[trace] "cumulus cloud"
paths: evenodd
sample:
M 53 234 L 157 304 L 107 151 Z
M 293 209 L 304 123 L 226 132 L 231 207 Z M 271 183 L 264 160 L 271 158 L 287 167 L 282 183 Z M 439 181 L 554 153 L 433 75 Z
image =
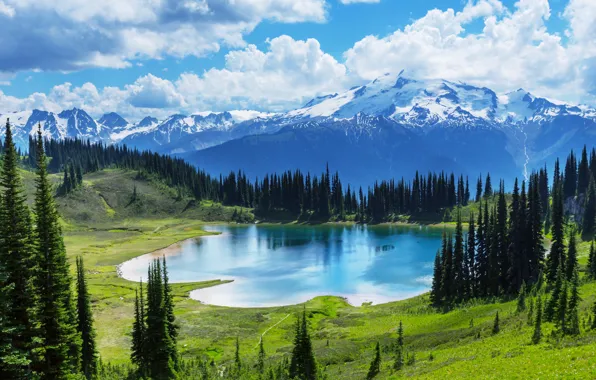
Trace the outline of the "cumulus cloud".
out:
M 289 36 L 282 36 L 268 40 L 266 48 L 261 50 L 254 45 L 242 46 L 227 53 L 223 67 L 210 69 L 200 73 L 185 72 L 172 82 L 149 74 L 122 88 L 108 87 L 99 90 L 89 83 L 76 88 L 68 84 L 57 86 L 47 94 L 33 94 L 23 100 L 0 94 L 0 110 L 82 107 L 95 115 L 111 110 L 133 118 L 149 114 L 157 116 L 177 112 L 191 113 L 207 110 L 255 109 L 262 111 L 282 111 L 296 107 L 315 96 L 344 90 L 356 83 L 364 83 L 388 72 L 396 73 L 404 69 L 412 76 L 420 78 L 443 78 L 488 87 L 500 92 L 522 87 L 540 96 L 569 102 L 596 105 L 596 42 L 595 35 L 596 2 L 589 0 L 570 0 L 562 14 L 553 16 L 547 0 L 520 0 L 510 9 L 497 0 L 470 1 L 458 11 L 431 9 L 425 16 L 386 36 L 368 36 L 357 42 L 344 53 L 342 62 L 324 52 L 316 39 L 296 40 Z M 251 9 L 269 12 L 269 18 L 283 17 L 280 12 L 290 9 L 302 18 L 318 20 L 325 15 L 324 2 L 310 1 L 236 0 L 239 9 L 229 10 L 228 18 L 251 19 L 243 13 Z M 189 15 L 187 8 L 203 17 L 220 12 L 214 1 L 196 0 L 192 2 L 177 2 L 168 14 L 134 14 L 124 11 L 116 17 L 122 20 L 136 19 L 141 25 L 151 25 L 155 17 L 180 20 L 181 14 Z M 140 28 L 130 36 L 136 47 L 137 54 L 152 56 L 163 54 L 193 54 L 169 45 L 168 40 L 158 32 Z M 561 17 L 569 23 L 564 35 L 549 31 L 546 22 L 552 17 Z M 97 20 L 88 9 L 87 13 L 70 11 L 80 20 Z M 178 28 L 179 38 L 195 38 Z M 483 25 L 480 32 L 471 32 L 471 25 L 477 28 L 479 20 Z M 46 0 L 35 0 L 36 6 L 42 6 Z M 103 14 L 104 8 L 98 8 L 94 13 Z M 240 33 L 236 42 L 240 44 L 242 37 Z
M 176 85 L 180 92 L 184 94 L 189 103 L 194 104 L 209 102 L 211 107 L 219 108 L 235 103 L 247 108 L 269 109 L 279 111 L 298 104 L 316 95 L 338 89 L 346 79 L 346 67 L 330 55 L 323 52 L 318 41 L 314 39 L 303 41 L 297 41 L 288 36 L 281 36 L 268 42 L 268 50 L 264 52 L 251 45 L 243 50 L 233 51 L 227 54 L 225 69 L 211 69 L 200 75 L 185 72 L 177 81 Z
M 590 100 L 585 91 L 581 91 L 579 87 L 581 79 L 578 71 L 585 59 L 594 56 L 594 51 L 588 46 L 594 43 L 593 35 L 595 2 L 588 0 L 571 0 L 564 15 L 570 22 L 570 41 L 566 44 L 560 35 L 547 31 L 546 22 L 551 16 L 548 0 L 519 0 L 513 10 L 508 10 L 499 0 L 480 0 L 473 3 L 469 2 L 461 12 L 433 10 L 404 28 L 384 37 L 369 36 L 358 42 L 344 54 L 348 70 L 362 78 L 371 79 L 397 68 L 403 68 L 416 76 L 424 78 L 442 78 L 465 81 L 503 91 L 521 87 L 536 91 L 540 95 L 577 102 Z M 466 26 L 478 19 L 484 19 L 484 27 L 481 33 L 466 33 Z
M 233 47 L 244 47 L 243 36 L 263 20 L 292 23 L 306 21 L 323 22 L 326 17 L 326 0 L 160 0 L 110 0 L 91 2 L 83 0 L 0 0 L 0 20 L 3 26 L 0 30 L 0 71 L 11 72 L 33 69 L 70 71 L 88 67 L 104 67 L 119 68 L 131 66 L 130 60 L 160 58 L 165 56 L 182 57 L 191 55 L 199 57 L 219 50 L 222 44 Z

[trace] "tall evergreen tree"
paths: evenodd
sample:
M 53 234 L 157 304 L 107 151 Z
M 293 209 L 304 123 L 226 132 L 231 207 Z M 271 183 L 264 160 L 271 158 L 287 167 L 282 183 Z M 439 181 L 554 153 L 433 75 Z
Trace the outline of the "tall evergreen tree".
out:
M 496 334 L 500 332 L 500 327 L 499 314 L 497 310 L 493 324 L 492 334 Z
M 265 364 L 266 354 L 264 348 L 263 336 L 261 336 L 261 338 L 259 342 L 259 351 L 257 361 L 257 370 L 260 374 L 264 374 L 265 370 Z
M 171 379 L 176 377 L 176 373 L 171 355 L 172 351 L 172 343 L 168 331 L 168 324 L 164 304 L 164 296 L 162 272 L 160 260 L 156 259 L 150 266 L 148 270 L 147 295 L 146 326 L 146 333 L 147 361 L 149 368 L 149 374 L 152 379 L 160 380 L 165 379 Z
M 46 158 L 40 128 L 37 139 L 37 173 L 34 211 L 36 220 L 34 234 L 37 248 L 35 278 L 36 290 L 39 296 L 38 307 L 38 317 L 40 324 L 39 334 L 42 338 L 42 354 L 38 368 L 41 377 L 49 379 L 64 378 L 79 370 L 79 339 L 72 300 L 71 287 L 71 279 L 58 216 L 51 186 L 48 177 Z
M 433 305 L 437 306 L 441 303 L 442 297 L 442 283 L 441 285 L 442 277 L 442 263 L 441 258 L 440 251 L 438 251 L 435 257 L 433 275 L 432 285 L 430 293 L 430 298 Z
M 569 302 L 567 308 L 567 324 L 568 322 L 567 332 L 572 335 L 580 335 L 579 312 L 579 302 L 581 301 L 579 293 L 579 277 L 577 267 L 572 275 L 571 284 L 571 290 L 569 298 Z
M 558 307 L 563 290 L 564 275 L 562 270 L 561 265 L 557 271 L 556 278 L 551 294 L 546 306 L 544 313 L 545 320 L 550 321 L 554 321 L 556 316 L 556 312 Z
M 572 228 L 570 233 L 568 250 L 566 260 L 565 269 L 565 273 L 567 281 L 571 281 L 573 277 L 574 273 L 577 269 L 578 265 L 577 254 L 576 241 L 575 230 Z
M 132 333 L 131 362 L 137 366 L 139 377 L 143 378 L 148 375 L 149 370 L 148 367 L 147 342 L 145 319 L 145 307 L 143 287 L 142 281 L 140 284 L 140 292 L 135 290 L 135 312 Z
M 493 193 L 492 185 L 491 180 L 490 173 L 488 173 L 486 177 L 485 183 L 484 196 L 486 198 L 492 197 Z
M 470 213 L 470 219 L 468 224 L 467 245 L 467 280 L 466 289 L 468 298 L 474 298 L 477 294 L 476 275 L 475 271 L 476 267 L 476 236 L 475 229 L 474 214 Z
M 547 258 L 546 274 L 548 282 L 552 284 L 557 280 L 557 271 L 560 266 L 564 264 L 565 260 L 564 227 L 564 219 L 563 200 L 562 187 L 557 180 L 553 186 L 553 190 L 552 211 L 551 215 L 552 219 L 552 225 L 551 229 L 552 235 L 552 243 L 550 253 Z
M 568 301 L 569 297 L 568 296 L 568 282 L 563 279 L 563 285 L 562 289 L 560 293 L 559 301 L 557 306 L 555 318 L 555 325 L 559 327 L 559 328 L 563 333 L 567 333 Z
M 90 302 L 90 297 L 88 292 L 84 269 L 84 265 L 82 257 L 77 257 L 76 261 L 77 267 L 77 303 L 78 331 L 81 337 L 82 342 L 81 347 L 81 371 L 87 379 L 94 378 L 97 372 L 98 356 L 95 340 L 96 336 L 93 324 L 93 320 Z
M 577 194 L 585 194 L 588 188 L 590 180 L 591 174 L 589 166 L 587 151 L 585 144 L 582 150 L 581 157 L 578 168 L 578 175 Z
M 304 309 L 302 318 L 298 318 L 296 326 L 296 332 L 290 366 L 290 378 L 294 378 L 308 380 L 315 380 L 317 377 L 317 367 L 308 330 L 306 316 L 306 312 Z
M 532 338 L 532 342 L 533 344 L 537 344 L 541 341 L 542 335 L 541 325 L 542 321 L 542 298 L 540 295 L 537 300 L 537 307 L 536 316 L 534 324 L 534 330 Z
M 466 284 L 466 279 L 464 267 L 465 264 L 464 259 L 464 240 L 461 216 L 461 212 L 458 207 L 456 221 L 456 229 L 454 238 L 453 255 L 453 280 L 456 300 L 460 301 L 464 299 L 466 292 L 465 288 Z
M 178 328 L 174 312 L 174 305 L 171 287 L 169 283 L 169 279 L 165 255 L 162 259 L 162 276 L 163 282 L 165 323 L 167 327 L 169 337 L 171 341 L 171 346 L 170 357 L 173 362 L 176 369 L 179 367 L 179 361 L 177 347 Z
M 2 171 L 0 175 L 0 185 L 3 190 L 0 207 L 0 260 L 5 270 L 5 278 L 0 287 L 4 292 L 8 303 L 3 316 L 5 328 L 0 333 L 0 342 L 10 342 L 12 356 L 20 357 L 26 354 L 27 360 L 10 360 L 0 362 L 0 378 L 12 379 L 30 376 L 31 370 L 30 365 L 35 333 L 34 320 L 35 302 L 33 277 L 34 273 L 34 261 L 32 255 L 35 250 L 31 228 L 31 219 L 25 196 L 22 180 L 17 168 L 19 159 L 13 140 L 10 123 L 7 119 L 5 134 L 3 162 Z
M 374 357 L 370 365 L 369 370 L 367 374 L 367 380 L 370 380 L 375 378 L 380 372 L 381 361 L 380 348 L 379 342 L 377 342 L 375 348 L 375 352 Z
M 240 376 L 239 375 L 242 369 L 242 363 L 240 355 L 240 350 L 239 339 L 237 336 L 235 344 L 235 346 L 234 366 L 235 366 L 236 375 Z
M 522 282 L 522 284 L 520 288 L 518 297 L 517 302 L 517 306 L 516 310 L 519 314 L 520 313 L 526 310 L 526 289 L 525 282 Z

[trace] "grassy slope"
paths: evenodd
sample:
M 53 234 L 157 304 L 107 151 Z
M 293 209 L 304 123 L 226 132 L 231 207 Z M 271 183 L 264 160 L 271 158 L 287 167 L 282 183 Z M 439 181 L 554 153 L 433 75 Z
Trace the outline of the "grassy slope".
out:
M 382 378 L 396 377 L 390 370 L 392 357 L 388 349 L 395 340 L 398 321 L 403 320 L 406 335 L 406 346 L 417 353 L 417 364 L 408 367 L 400 374 L 434 378 L 551 378 L 596 377 L 596 333 L 583 331 L 580 339 L 548 340 L 537 346 L 529 345 L 532 327 L 525 326 L 526 316 L 514 314 L 515 302 L 470 306 L 446 313 L 439 313 L 428 307 L 427 295 L 408 300 L 375 306 L 352 307 L 336 297 L 319 297 L 306 303 L 318 361 L 327 365 L 330 378 L 363 379 L 372 356 L 372 345 L 379 340 L 385 349 Z M 229 220 L 233 210 L 209 203 L 193 204 L 190 198 L 178 199 L 175 191 L 150 180 L 135 180 L 136 173 L 111 170 L 85 176 L 85 187 L 57 200 L 65 220 L 65 240 L 69 258 L 83 254 L 86 263 L 101 354 L 104 361 L 123 362 L 128 360 L 135 284 L 117 277 L 116 265 L 128 259 L 172 244 L 183 239 L 207 234 L 200 229 L 204 221 Z M 231 358 L 236 335 L 240 338 L 243 356 L 255 357 L 260 336 L 265 330 L 265 349 L 274 359 L 290 351 L 296 312 L 302 311 L 302 306 L 296 306 L 260 309 L 237 309 L 203 305 L 188 298 L 188 291 L 199 287 L 217 285 L 218 281 L 205 283 L 174 284 L 176 308 L 181 331 L 179 343 L 181 352 L 184 356 L 208 355 L 219 361 Z M 596 283 L 582 286 L 581 318 L 587 319 L 588 310 L 595 301 Z M 502 333 L 494 336 L 490 333 L 496 310 L 500 312 Z M 586 264 L 587 244 L 580 246 L 580 262 Z M 135 182 L 140 200 L 129 204 Z M 26 183 L 30 189 L 33 177 L 27 173 Z M 546 323 L 544 329 L 545 336 L 552 327 Z M 431 351 L 435 358 L 432 362 L 428 360 Z

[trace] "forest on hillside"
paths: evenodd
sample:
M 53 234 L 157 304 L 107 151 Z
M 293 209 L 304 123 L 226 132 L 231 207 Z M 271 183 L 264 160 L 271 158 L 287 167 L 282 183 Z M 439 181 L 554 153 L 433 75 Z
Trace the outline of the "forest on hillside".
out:
M 296 317 L 292 350 L 280 360 L 270 361 L 261 337 L 257 356 L 245 355 L 237 339 L 233 362 L 216 363 L 201 356 L 181 357 L 177 343 L 180 332 L 165 258 L 156 260 L 150 265 L 146 283 L 141 283 L 136 292 L 129 364 L 114 365 L 101 361 L 97 346 L 92 306 L 82 257 L 76 258 L 75 277 L 71 274 L 52 186 L 48 178 L 50 172 L 65 172 L 61 191 L 74 191 L 81 183 L 69 179 L 111 166 L 153 173 L 171 185 L 183 188 L 198 198 L 264 210 L 280 208 L 299 213 L 308 211 L 324 217 L 354 215 L 359 222 L 388 220 L 392 215 L 450 210 L 455 220 L 455 234 L 444 234 L 442 246 L 436 256 L 430 301 L 438 312 L 446 312 L 466 303 L 517 299 L 518 313 L 524 313 L 535 330 L 530 344 L 539 344 L 543 338 L 542 323 L 553 323 L 559 336 L 579 336 L 588 329 L 596 328 L 596 303 L 586 327 L 581 325 L 579 311 L 579 288 L 582 283 L 596 280 L 596 251 L 592 243 L 587 266 L 579 267 L 576 239 L 593 240 L 596 214 L 596 155 L 593 149 L 590 158 L 584 148 L 579 163 L 571 152 L 562 171 L 556 163 L 551 187 L 546 168 L 532 174 L 528 180 L 515 181 L 512 194 L 506 194 L 503 181 L 494 191 L 490 174 L 477 180 L 473 197 L 466 177 L 442 174 L 417 175 L 412 181 L 385 181 L 355 193 L 349 186 L 344 191 L 338 174 L 331 175 L 327 169 L 320 177 L 294 172 L 268 176 L 261 181 L 249 182 L 241 172 L 215 179 L 180 160 L 165 156 L 74 140 L 44 141 L 39 132 L 28 155 L 18 155 L 8 124 L 3 148 L 0 182 L 0 377 L 8 379 L 67 379 L 71 378 L 136 379 L 252 378 L 257 379 L 326 379 L 328 374 L 315 356 L 306 309 Z M 382 358 L 391 355 L 390 369 L 396 374 L 417 362 L 416 353 L 404 344 L 404 330 L 400 323 L 397 335 L 390 346 L 377 343 L 373 349 L 367 379 L 376 378 L 386 366 Z M 36 172 L 36 188 L 32 210 L 27 206 L 19 167 L 24 161 Z M 479 206 L 478 214 L 471 213 L 465 234 L 461 210 L 472 202 Z M 570 215 L 565 206 L 570 199 L 583 202 L 580 215 Z M 500 334 L 500 317 L 496 312 L 492 334 Z M 548 250 L 544 243 L 547 236 L 551 243 Z

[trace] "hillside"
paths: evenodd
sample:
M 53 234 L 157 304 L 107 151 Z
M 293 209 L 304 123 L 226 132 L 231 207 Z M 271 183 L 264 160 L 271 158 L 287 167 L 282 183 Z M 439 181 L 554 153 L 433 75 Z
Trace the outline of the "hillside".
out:
M 587 327 L 591 307 L 596 299 L 596 286 L 592 283 L 582 285 L 580 315 L 583 333 L 579 338 L 550 336 L 553 324 L 543 323 L 544 340 L 538 345 L 529 344 L 533 328 L 527 325 L 527 313 L 516 314 L 515 301 L 465 305 L 445 313 L 430 307 L 427 295 L 403 301 L 373 306 L 354 307 L 335 297 L 319 297 L 305 304 L 314 342 L 315 354 L 321 364 L 326 365 L 329 378 L 363 379 L 372 358 L 374 344 L 379 340 L 383 348 L 383 366 L 380 378 L 396 378 L 390 367 L 393 360 L 390 347 L 395 343 L 397 327 L 401 319 L 405 330 L 405 344 L 408 350 L 416 352 L 416 363 L 405 367 L 400 375 L 424 378 L 544 378 L 556 373 L 565 379 L 580 373 L 589 377 L 596 375 L 595 365 L 596 333 Z M 128 359 L 135 284 L 118 278 L 115 265 L 127 259 L 202 233 L 198 222 L 169 219 L 156 220 L 130 220 L 114 223 L 111 230 L 67 231 L 66 244 L 69 255 L 83 254 L 88 267 L 101 355 L 103 360 L 113 363 L 125 363 Z M 302 305 L 283 307 L 244 309 L 203 305 L 188 298 L 189 290 L 216 283 L 174 284 L 177 318 L 182 327 L 178 346 L 183 357 L 205 357 L 222 364 L 233 358 L 235 338 L 239 337 L 243 359 L 249 362 L 256 359 L 259 337 L 264 334 L 265 348 L 272 364 L 292 349 L 295 315 L 302 310 Z M 493 320 L 497 310 L 501 318 L 501 333 L 492 335 Z M 580 263 L 585 266 L 587 249 L 585 244 L 580 247 Z
M 452 311 L 442 312 L 430 307 L 427 295 L 381 305 L 354 307 L 335 297 L 320 297 L 305 303 L 312 334 L 316 358 L 325 366 L 329 378 L 363 379 L 372 358 L 373 346 L 377 341 L 381 342 L 383 363 L 380 378 L 397 378 L 391 367 L 397 326 L 402 320 L 405 331 L 405 343 L 407 350 L 416 352 L 416 362 L 405 367 L 399 376 L 429 378 L 542 378 L 556 372 L 564 377 L 577 373 L 595 376 L 596 334 L 586 325 L 591 318 L 591 307 L 596 299 L 596 288 L 593 282 L 582 286 L 580 316 L 583 328 L 581 338 L 549 336 L 553 324 L 545 323 L 542 329 L 546 338 L 538 345 L 529 344 L 533 328 L 527 325 L 527 313 L 515 313 L 516 301 L 464 305 Z M 228 220 L 234 210 L 209 203 L 193 204 L 188 196 L 180 200 L 177 191 L 154 179 L 138 178 L 137 172 L 111 169 L 85 175 L 83 187 L 66 196 L 56 198 L 66 222 L 65 241 L 69 258 L 83 254 L 87 267 L 101 357 L 106 363 L 124 363 L 128 362 L 135 284 L 117 277 L 117 265 L 126 260 L 189 238 L 204 235 L 201 227 L 205 221 Z M 295 314 L 301 311 L 302 305 L 284 307 L 245 309 L 208 306 L 188 298 L 189 291 L 200 287 L 218 285 L 218 280 L 213 282 L 174 285 L 177 316 L 181 329 L 179 348 L 183 357 L 207 357 L 221 364 L 233 358 L 235 336 L 239 337 L 244 360 L 255 360 L 259 338 L 264 333 L 265 348 L 272 364 L 292 349 Z M 491 333 L 494 316 L 498 310 L 501 320 L 501 332 L 495 336 Z M 580 245 L 580 264 L 586 265 L 587 243 Z M 24 171 L 29 189 L 34 176 Z M 137 201 L 130 202 L 135 184 L 137 188 Z M 466 210 L 477 207 L 472 203 Z

